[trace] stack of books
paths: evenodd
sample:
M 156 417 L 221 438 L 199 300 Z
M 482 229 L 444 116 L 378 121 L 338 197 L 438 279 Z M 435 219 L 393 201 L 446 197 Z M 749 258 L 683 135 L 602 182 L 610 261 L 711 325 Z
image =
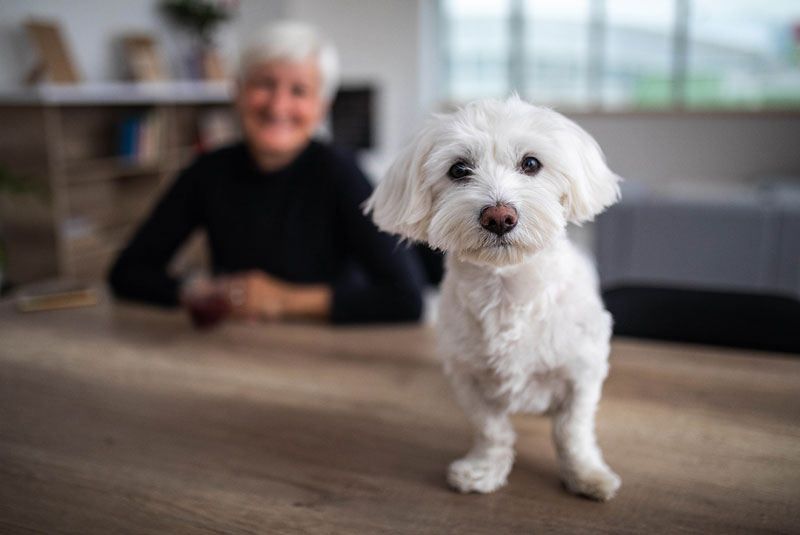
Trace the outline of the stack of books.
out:
M 164 124 L 163 117 L 156 111 L 152 110 L 143 113 L 131 115 L 125 118 L 120 126 L 119 145 L 118 153 L 127 162 L 137 164 L 152 164 L 157 162 L 161 153 L 161 147 L 164 136 Z

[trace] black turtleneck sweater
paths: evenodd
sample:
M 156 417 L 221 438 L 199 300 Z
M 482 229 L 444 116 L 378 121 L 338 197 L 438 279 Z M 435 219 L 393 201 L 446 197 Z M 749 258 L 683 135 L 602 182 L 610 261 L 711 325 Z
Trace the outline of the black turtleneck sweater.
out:
M 371 192 L 370 185 L 353 161 L 334 148 L 312 141 L 296 160 L 286 168 L 274 173 L 264 173 L 257 168 L 247 147 L 241 143 L 201 156 L 180 175 L 118 258 L 108 279 L 116 296 L 166 305 L 177 305 L 180 282 L 167 274 L 167 264 L 195 228 L 203 228 L 207 234 L 215 275 L 258 269 L 283 280 L 298 283 L 327 283 L 333 287 L 332 322 L 415 321 L 421 314 L 422 272 L 414 252 L 398 244 L 396 239 L 379 231 L 361 211 L 361 205 Z

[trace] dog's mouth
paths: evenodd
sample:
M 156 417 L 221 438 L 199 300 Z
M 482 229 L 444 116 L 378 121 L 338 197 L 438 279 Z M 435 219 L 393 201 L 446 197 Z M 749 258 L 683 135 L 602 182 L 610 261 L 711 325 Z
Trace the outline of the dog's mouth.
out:
M 478 247 L 469 248 L 456 254 L 461 258 L 476 263 L 497 266 L 502 266 L 519 263 L 526 254 L 525 250 L 519 247 L 519 245 L 508 239 L 498 239 Z
M 528 256 L 534 254 L 541 249 L 541 245 L 527 240 L 528 234 L 520 234 L 517 230 L 499 236 L 489 232 L 484 232 L 473 235 L 473 242 L 459 251 L 450 250 L 462 259 L 476 263 L 497 266 L 505 266 L 521 262 Z
M 503 251 L 509 251 L 515 248 L 517 244 L 515 241 L 506 235 L 502 236 L 488 235 L 482 238 L 480 243 L 475 246 L 467 248 L 465 252 L 474 255 L 482 255 L 502 252 Z
M 514 241 L 506 234 L 500 236 L 496 236 L 492 235 L 490 240 L 486 244 L 486 248 L 509 248 L 515 245 Z

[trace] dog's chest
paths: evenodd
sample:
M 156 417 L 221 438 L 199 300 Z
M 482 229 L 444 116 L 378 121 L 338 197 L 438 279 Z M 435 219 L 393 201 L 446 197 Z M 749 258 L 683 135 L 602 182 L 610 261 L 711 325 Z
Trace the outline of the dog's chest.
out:
M 461 319 L 471 325 L 471 334 L 466 342 L 482 355 L 482 360 L 492 369 L 503 375 L 510 373 L 515 374 L 530 370 L 531 366 L 547 368 L 547 355 L 538 355 L 537 342 L 544 342 L 551 337 L 553 304 L 555 300 L 555 288 L 536 276 L 536 272 L 506 272 L 494 270 L 483 274 L 473 273 L 462 274 L 456 278 L 454 296 L 458 302 L 454 304 L 458 314 L 468 316 Z
M 468 283 L 459 290 L 459 308 L 471 316 L 470 334 L 461 341 L 465 365 L 469 368 L 472 379 L 487 400 L 491 399 L 514 411 L 523 410 L 540 413 L 547 411 L 560 396 L 564 384 L 559 357 L 552 350 L 553 316 L 550 312 L 554 302 L 554 289 L 531 278 L 524 284 L 499 277 L 486 277 L 481 284 Z

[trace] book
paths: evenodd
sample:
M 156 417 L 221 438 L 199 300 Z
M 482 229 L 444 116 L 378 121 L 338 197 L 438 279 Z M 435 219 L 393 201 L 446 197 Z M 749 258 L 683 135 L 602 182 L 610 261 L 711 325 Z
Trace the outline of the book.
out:
M 68 280 L 53 280 L 26 286 L 20 289 L 15 296 L 15 302 L 18 309 L 23 312 L 29 312 L 96 305 L 99 301 L 99 292 L 93 287 L 85 282 Z
M 160 157 L 164 134 L 163 116 L 156 111 L 152 110 L 131 115 L 123 120 L 119 127 L 118 153 L 121 158 L 130 163 L 143 165 L 155 163 Z

